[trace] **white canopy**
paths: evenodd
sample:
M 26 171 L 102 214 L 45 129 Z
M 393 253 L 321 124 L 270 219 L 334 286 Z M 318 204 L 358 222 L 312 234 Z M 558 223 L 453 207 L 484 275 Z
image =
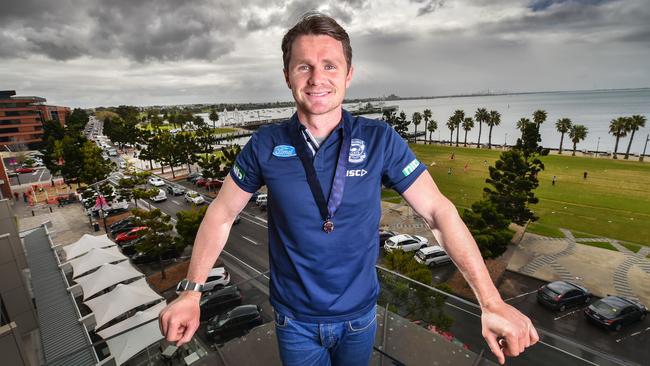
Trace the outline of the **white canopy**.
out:
M 105 264 L 120 261 L 128 258 L 122 254 L 117 247 L 110 247 L 105 249 L 99 248 L 93 248 L 84 256 L 74 259 L 69 262 L 73 269 L 74 278 L 78 277 L 89 271 L 99 267 Z
M 112 264 L 108 263 L 101 266 L 97 271 L 85 276 L 74 279 L 83 288 L 83 301 L 90 297 L 109 287 L 127 280 L 142 276 L 144 275 L 134 268 L 129 261 L 124 261 L 117 264 Z
M 148 285 L 145 278 L 139 280 L 127 285 L 122 284 L 118 284 L 115 289 L 106 294 L 84 302 L 95 314 L 96 326 L 98 328 L 117 317 L 136 307 L 162 299 L 162 297 L 152 290 Z
M 63 247 L 63 250 L 66 254 L 66 259 L 69 260 L 84 254 L 94 248 L 104 248 L 109 247 L 117 245 L 108 238 L 106 234 L 99 236 L 95 236 L 88 234 L 84 234 L 78 241 L 72 244 Z
M 162 339 L 162 336 L 157 321 L 150 320 L 157 318 L 160 312 L 167 304 L 163 301 L 146 310 L 138 312 L 133 316 L 125 320 L 97 333 L 100 336 L 105 339 L 124 331 L 132 329 L 126 332 L 106 341 L 111 353 L 114 357 L 117 365 L 120 365 L 150 345 Z M 140 324 L 147 323 L 143 325 Z

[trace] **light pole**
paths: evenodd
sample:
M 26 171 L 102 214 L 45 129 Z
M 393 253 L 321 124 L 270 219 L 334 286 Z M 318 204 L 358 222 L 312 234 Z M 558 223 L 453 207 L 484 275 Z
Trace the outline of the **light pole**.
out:
M 507 138 L 508 134 L 506 132 L 505 134 L 504 143 L 504 147 L 507 146 Z
M 597 144 L 596 153 L 596 157 L 598 157 L 599 151 L 600 136 L 599 138 L 598 136 Z

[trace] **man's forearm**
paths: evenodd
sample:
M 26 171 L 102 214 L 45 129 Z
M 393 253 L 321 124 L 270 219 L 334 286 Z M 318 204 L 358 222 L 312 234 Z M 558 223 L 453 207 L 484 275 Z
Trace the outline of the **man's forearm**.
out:
M 437 209 L 432 219 L 433 222 L 428 222 L 436 239 L 450 256 L 474 292 L 478 300 L 481 307 L 486 307 L 495 301 L 501 301 L 501 297 L 493 284 L 477 245 L 471 234 L 462 220 L 453 204 L 447 200 L 444 206 Z

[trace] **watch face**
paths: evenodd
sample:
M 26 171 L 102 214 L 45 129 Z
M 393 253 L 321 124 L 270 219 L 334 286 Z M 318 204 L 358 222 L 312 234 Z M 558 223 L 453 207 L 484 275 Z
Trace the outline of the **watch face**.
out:
M 179 293 L 187 289 L 188 282 L 190 282 L 186 279 L 182 279 L 178 284 L 176 290 L 177 293 Z

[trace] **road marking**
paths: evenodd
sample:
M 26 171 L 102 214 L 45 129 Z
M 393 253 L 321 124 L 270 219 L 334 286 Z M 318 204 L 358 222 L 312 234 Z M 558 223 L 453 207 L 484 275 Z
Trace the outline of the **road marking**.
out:
M 250 242 L 254 245 L 259 246 L 260 244 L 253 240 L 243 235 L 241 235 L 242 238 Z
M 583 311 L 586 307 L 582 307 L 584 308 L 579 308 L 575 310 L 562 315 L 554 318 L 554 320 L 558 320 L 573 314 L 577 312 Z
M 254 216 L 254 217 L 263 222 L 267 224 L 268 222 L 267 220 L 257 216 Z
M 39 173 L 39 171 L 38 170 L 34 170 L 31 175 L 35 175 Z
M 650 327 L 648 327 L 644 329 L 633 333 L 627 336 L 625 336 L 621 338 L 616 339 L 616 342 L 619 343 L 624 340 L 628 338 L 629 338 L 640 335 L 641 334 L 650 331 Z
M 260 271 L 256 269 L 250 265 L 238 258 L 233 255 L 225 250 L 222 250 L 222 253 L 224 253 L 231 257 L 232 258 L 238 261 L 244 265 L 257 273 L 257 275 L 260 275 L 268 280 L 270 280 L 270 279 L 267 275 Z
M 512 297 L 509 298 L 504 300 L 506 302 L 522 297 L 529 295 L 533 293 L 537 292 L 537 290 L 535 290 L 525 293 Z
M 44 168 L 42 171 L 41 169 L 41 174 L 39 176 L 38 181 L 41 181 L 43 176 L 43 175 L 46 171 Z
M 170 200 L 171 202 L 175 204 L 180 206 L 182 204 L 174 200 Z
M 241 214 L 244 214 L 239 217 L 241 217 L 252 223 L 257 225 L 266 229 L 269 227 L 256 221 L 246 216 L 251 216 L 256 218 L 256 216 L 254 216 L 246 212 L 242 211 Z

